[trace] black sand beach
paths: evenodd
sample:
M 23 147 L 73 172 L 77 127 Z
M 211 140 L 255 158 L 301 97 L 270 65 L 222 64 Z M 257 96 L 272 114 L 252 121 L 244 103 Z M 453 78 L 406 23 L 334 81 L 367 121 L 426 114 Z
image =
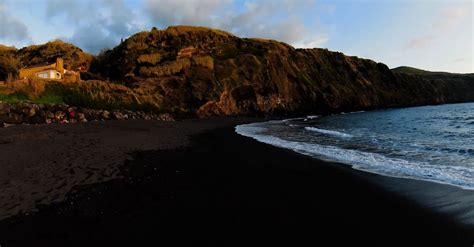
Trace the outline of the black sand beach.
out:
M 237 245 L 338 246 L 342 245 L 365 246 L 472 246 L 474 242 L 474 227 L 457 222 L 448 214 L 441 214 L 400 194 L 380 187 L 380 176 L 353 170 L 347 167 L 317 160 L 285 150 L 266 145 L 236 134 L 233 129 L 236 124 L 254 121 L 253 119 L 223 118 L 207 120 L 190 120 L 174 123 L 147 121 L 102 122 L 65 126 L 18 126 L 1 130 L 0 153 L 1 204 L 0 243 L 1 247 L 20 246 L 98 246 L 213 245 L 222 246 Z

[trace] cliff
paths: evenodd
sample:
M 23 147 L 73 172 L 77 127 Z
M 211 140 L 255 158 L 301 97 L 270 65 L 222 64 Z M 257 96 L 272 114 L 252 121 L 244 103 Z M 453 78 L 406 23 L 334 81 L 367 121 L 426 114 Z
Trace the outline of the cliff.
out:
M 229 33 L 213 29 L 197 27 L 176 26 L 163 30 L 156 29 L 134 35 L 115 48 L 101 55 L 92 66 L 92 71 L 112 80 L 136 88 L 147 86 L 149 93 L 155 95 L 161 106 L 175 112 L 196 113 L 200 116 L 250 114 L 286 114 L 311 113 L 324 114 L 336 112 L 374 109 L 383 108 L 470 101 L 474 100 L 474 75 L 440 74 L 412 74 L 393 72 L 384 64 L 322 49 L 296 49 L 287 44 L 271 40 L 239 38 Z
M 76 47 L 57 41 L 40 46 L 33 46 L 19 50 L 3 47 L 3 54 L 21 65 L 46 61 L 60 55 L 64 57 L 66 65 L 91 67 L 84 79 L 106 80 L 115 84 L 121 84 L 125 90 L 103 90 L 101 86 L 85 92 L 76 85 L 67 85 L 70 90 L 60 92 L 76 92 L 73 98 L 69 95 L 60 95 L 64 102 L 73 105 L 88 107 L 90 95 L 98 105 L 110 104 L 127 106 L 153 108 L 163 112 L 203 117 L 215 115 L 274 115 L 323 114 L 394 107 L 474 101 L 474 75 L 442 73 L 403 68 L 391 70 L 384 64 L 322 49 L 297 49 L 287 44 L 272 40 L 240 38 L 224 31 L 201 27 L 176 26 L 161 30 L 155 29 L 133 35 L 113 49 L 102 53 L 95 58 Z M 128 103 L 122 104 L 119 99 Z M 81 97 L 76 97 L 79 92 Z

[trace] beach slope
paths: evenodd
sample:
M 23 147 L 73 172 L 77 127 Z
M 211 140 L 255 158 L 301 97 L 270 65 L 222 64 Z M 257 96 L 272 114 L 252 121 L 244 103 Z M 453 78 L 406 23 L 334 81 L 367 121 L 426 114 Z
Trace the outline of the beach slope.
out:
M 456 222 L 450 215 L 438 213 L 394 192 L 387 191 L 373 182 L 375 175 L 353 170 L 347 167 L 317 160 L 289 151 L 263 144 L 235 133 L 233 126 L 255 120 L 234 118 L 191 120 L 174 123 L 161 123 L 150 121 L 133 121 L 93 123 L 65 128 L 61 126 L 49 126 L 45 129 L 32 126 L 19 126 L 10 130 L 3 129 L 3 134 L 20 132 L 24 135 L 57 130 L 53 141 L 45 137 L 42 144 L 48 143 L 56 152 L 68 154 L 75 148 L 64 144 L 60 137 L 83 133 L 83 142 L 90 143 L 76 148 L 86 164 L 92 160 L 109 165 L 88 170 L 95 178 L 94 183 L 72 183 L 74 176 L 64 169 L 68 159 L 52 164 L 40 159 L 34 173 L 30 171 L 28 179 L 22 176 L 29 168 L 23 164 L 11 162 L 9 166 L 0 165 L 1 174 L 17 174 L 2 177 L 3 181 L 25 179 L 45 180 L 42 166 L 48 166 L 54 175 L 47 178 L 52 180 L 67 176 L 67 186 L 48 188 L 47 183 L 38 183 L 37 190 L 46 195 L 50 189 L 64 196 L 62 200 L 44 201 L 42 206 L 33 211 L 27 209 L 31 204 L 27 198 L 32 196 L 25 190 L 15 192 L 29 205 L 24 207 L 24 213 L 13 216 L 13 212 L 2 208 L 3 214 L 12 213 L 0 222 L 0 245 L 5 246 L 98 246 L 122 245 L 143 246 L 147 243 L 171 245 L 268 245 L 275 244 L 293 246 L 309 245 L 316 246 L 360 245 L 365 246 L 471 246 L 474 242 L 474 228 Z M 1 143 L 3 150 L 15 145 L 15 153 L 3 153 L 3 159 L 20 152 L 28 153 L 29 157 L 37 157 L 38 143 L 23 144 L 12 137 L 11 142 Z M 93 154 L 108 150 L 110 157 L 103 159 Z M 13 165 L 23 166 L 27 170 L 11 173 Z M 109 177 L 101 172 L 111 171 L 110 165 L 118 170 Z M 69 166 L 80 169 L 82 162 L 77 162 Z M 10 187 L 9 196 L 15 196 L 14 188 Z

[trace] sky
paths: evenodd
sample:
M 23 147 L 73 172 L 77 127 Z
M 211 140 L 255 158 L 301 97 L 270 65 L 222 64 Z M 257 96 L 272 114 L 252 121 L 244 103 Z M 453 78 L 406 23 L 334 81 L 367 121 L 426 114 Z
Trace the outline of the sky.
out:
M 112 48 L 124 39 L 137 32 L 151 29 L 152 27 L 165 28 L 171 25 L 188 25 L 207 26 L 222 29 L 243 37 L 276 39 L 300 48 L 319 47 L 385 63 L 391 68 L 399 66 L 410 66 L 433 71 L 444 71 L 460 73 L 474 73 L 474 26 L 473 22 L 474 8 L 474 0 L 220 0 L 0 0 L 0 43 L 20 48 L 26 45 L 43 43 L 56 39 L 61 39 L 74 44 L 89 52 L 96 54 L 105 48 Z

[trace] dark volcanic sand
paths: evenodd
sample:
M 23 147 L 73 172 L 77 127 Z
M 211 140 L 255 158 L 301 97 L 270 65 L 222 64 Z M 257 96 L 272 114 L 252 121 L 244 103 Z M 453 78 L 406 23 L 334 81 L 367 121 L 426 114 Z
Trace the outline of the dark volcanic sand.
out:
M 88 140 L 92 148 L 82 144 L 79 161 L 69 166 L 81 168 L 90 163 L 96 164 L 97 170 L 92 170 L 95 184 L 84 183 L 62 170 L 67 162 L 50 162 L 49 158 L 37 159 L 36 171 L 24 175 L 28 168 L 12 173 L 15 163 L 13 158 L 7 167 L 2 164 L 2 184 L 10 184 L 8 174 L 15 174 L 11 179 L 22 181 L 56 179 L 67 183 L 66 187 L 56 186 L 55 193 L 64 194 L 72 188 L 64 201 L 42 206 L 36 213 L 11 217 L 0 222 L 0 243 L 2 247 L 18 246 L 100 246 L 127 245 L 131 246 L 180 245 L 265 245 L 284 244 L 290 246 L 336 246 L 471 246 L 474 242 L 474 229 L 456 224 L 449 216 L 436 213 L 392 192 L 388 192 L 371 182 L 373 175 L 355 171 L 343 166 L 320 161 L 260 143 L 234 133 L 233 125 L 248 120 L 234 119 L 219 119 L 178 123 L 138 122 L 116 122 L 69 126 L 55 126 L 44 128 L 30 126 L 28 131 L 2 130 L 4 134 L 17 131 L 23 133 L 49 133 L 41 140 L 52 145 L 51 150 L 75 150 L 49 138 L 59 138 L 54 133 L 69 136 L 75 133 L 79 139 L 78 145 Z M 23 201 L 25 210 L 31 207 L 29 187 L 25 187 L 17 197 L 20 207 Z M 28 145 L 8 147 L 16 141 L 4 143 L 13 153 L 1 153 L 7 156 L 27 151 Z M 114 165 L 101 165 L 96 163 L 107 163 L 109 159 L 99 157 L 103 150 L 109 152 Z M 38 183 L 37 190 L 46 195 L 51 186 Z M 116 160 L 120 157 L 126 160 L 124 166 L 119 167 Z M 41 157 L 33 155 L 38 149 L 30 149 L 27 157 Z M 15 188 L 8 185 L 10 196 L 15 196 Z M 40 173 L 45 166 L 50 173 Z M 192 134 L 191 139 L 187 143 L 187 136 Z M 92 139 L 102 144 L 94 145 Z M 156 150 L 131 152 L 137 150 Z
M 48 204 L 54 201 L 61 201 L 71 188 L 78 185 L 95 183 L 117 178 L 120 168 L 133 151 L 142 150 L 172 149 L 188 144 L 189 135 L 194 134 L 220 126 L 225 125 L 230 120 L 208 121 L 189 121 L 176 123 L 153 121 L 123 121 L 93 122 L 85 124 L 32 126 L 25 125 L 6 128 L 0 128 L 0 220 L 19 213 L 30 212 L 37 204 Z

